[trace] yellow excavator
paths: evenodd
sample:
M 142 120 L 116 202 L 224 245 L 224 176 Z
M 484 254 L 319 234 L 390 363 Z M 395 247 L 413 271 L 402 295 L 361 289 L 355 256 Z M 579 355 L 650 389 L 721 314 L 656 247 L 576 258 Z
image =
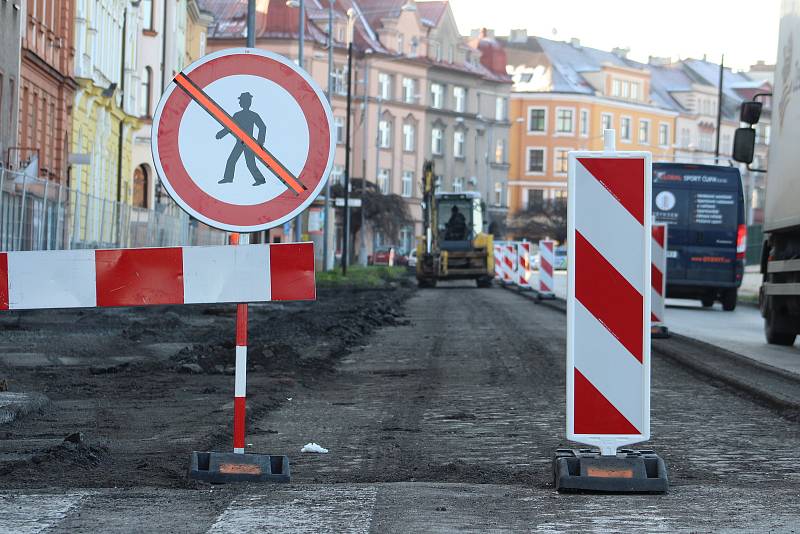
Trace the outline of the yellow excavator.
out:
M 474 279 L 478 287 L 490 287 L 494 274 L 493 236 L 483 232 L 484 216 L 484 205 L 478 192 L 451 193 L 437 192 L 433 161 L 425 161 L 423 168 L 423 200 L 424 234 L 418 238 L 416 275 L 419 287 L 435 287 L 439 280 Z

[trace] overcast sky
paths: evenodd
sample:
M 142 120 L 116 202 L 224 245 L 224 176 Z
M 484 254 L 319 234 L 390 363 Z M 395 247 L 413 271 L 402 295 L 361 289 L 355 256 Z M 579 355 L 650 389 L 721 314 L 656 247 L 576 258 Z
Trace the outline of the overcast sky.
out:
M 631 48 L 630 57 L 645 62 L 649 55 L 677 58 L 702 58 L 706 53 L 709 60 L 718 61 L 721 54 L 725 52 L 726 64 L 738 69 L 745 69 L 759 58 L 773 64 L 776 57 L 780 0 L 483 0 L 449 0 L 462 34 L 469 34 L 471 29 L 483 26 L 495 29 L 498 35 L 507 35 L 510 28 L 526 28 L 529 34 L 561 40 L 578 37 L 584 45 L 607 50 L 617 46 Z

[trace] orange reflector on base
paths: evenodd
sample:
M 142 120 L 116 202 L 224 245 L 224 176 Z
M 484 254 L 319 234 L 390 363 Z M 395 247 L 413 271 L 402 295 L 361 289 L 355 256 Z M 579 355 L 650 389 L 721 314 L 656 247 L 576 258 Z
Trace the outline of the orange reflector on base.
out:
M 634 474 L 632 469 L 624 469 L 620 470 L 616 469 L 604 469 L 596 467 L 588 467 L 586 475 L 590 477 L 611 478 L 633 478 Z

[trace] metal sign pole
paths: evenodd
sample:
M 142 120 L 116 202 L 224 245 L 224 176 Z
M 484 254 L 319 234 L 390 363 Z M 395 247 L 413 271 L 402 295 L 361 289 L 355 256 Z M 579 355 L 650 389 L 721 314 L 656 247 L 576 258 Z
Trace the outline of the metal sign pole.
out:
M 233 452 L 237 454 L 244 454 L 245 448 L 246 404 L 246 384 L 248 309 L 248 303 L 237 303 L 235 346 L 235 375 L 234 410 Z M 240 233 L 231 233 L 230 238 L 230 244 L 234 246 L 239 245 Z

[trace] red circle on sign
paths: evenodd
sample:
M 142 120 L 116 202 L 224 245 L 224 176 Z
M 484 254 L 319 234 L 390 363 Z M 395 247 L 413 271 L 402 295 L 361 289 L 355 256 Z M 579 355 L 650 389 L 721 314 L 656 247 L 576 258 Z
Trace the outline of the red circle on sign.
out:
M 199 187 L 189 174 L 182 161 L 178 143 L 180 124 L 192 98 L 173 82 L 165 93 L 154 118 L 153 157 L 160 175 L 171 195 L 187 212 L 212 226 L 232 231 L 257 231 L 277 226 L 299 214 L 319 193 L 332 164 L 334 146 L 331 137 L 330 110 L 319 89 L 284 58 L 264 51 L 249 49 L 231 49 L 207 56 L 182 71 L 201 90 L 216 80 L 235 75 L 249 75 L 264 78 L 280 86 L 296 100 L 304 114 L 309 134 L 309 148 L 304 167 L 296 177 L 307 188 L 298 194 L 288 187 L 278 196 L 260 204 L 250 205 L 234 204 L 217 199 Z

